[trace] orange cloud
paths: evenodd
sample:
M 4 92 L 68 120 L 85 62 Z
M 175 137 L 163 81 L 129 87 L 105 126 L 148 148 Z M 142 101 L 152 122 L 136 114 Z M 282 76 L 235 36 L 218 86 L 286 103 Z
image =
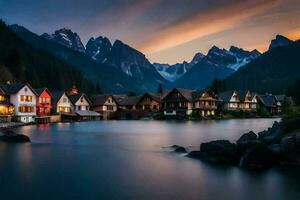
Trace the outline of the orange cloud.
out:
M 240 25 L 252 17 L 265 12 L 279 5 L 284 1 L 280 0 L 274 0 L 255 2 L 251 0 L 243 1 L 243 2 L 213 10 L 206 12 L 201 13 L 197 15 L 180 21 L 159 31 L 153 38 L 151 38 L 146 42 L 137 45 L 138 49 L 139 49 L 148 54 L 158 52 L 165 49 L 174 47 L 181 44 L 212 34 L 228 30 Z

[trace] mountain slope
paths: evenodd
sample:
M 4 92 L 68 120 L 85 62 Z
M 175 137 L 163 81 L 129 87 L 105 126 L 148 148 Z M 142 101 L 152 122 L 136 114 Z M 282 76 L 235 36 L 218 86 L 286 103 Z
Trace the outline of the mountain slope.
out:
M 276 38 L 272 40 L 270 46 L 269 45 L 269 50 L 273 49 L 280 46 L 285 46 L 293 43 L 293 41 L 289 39 L 284 36 L 280 35 L 276 35 Z
M 229 51 L 225 49 L 221 49 L 215 46 L 213 46 L 209 51 L 207 55 L 203 58 L 185 74 L 180 78 L 174 82 L 173 86 L 180 87 L 185 87 L 195 89 L 201 89 L 209 85 L 215 78 L 222 79 L 227 77 L 233 73 L 238 69 L 248 63 L 260 56 L 260 53 L 256 50 L 250 52 L 236 47 L 231 47 Z
M 75 82 L 80 89 L 89 93 L 96 93 L 100 92 L 100 87 L 87 80 L 87 79 L 80 71 L 75 69 L 66 63 L 56 58 L 47 52 L 36 49 L 27 44 L 12 31 L 4 22 L 0 21 L 0 82 L 5 83 L 6 81 L 21 82 L 29 82 L 34 87 L 47 87 L 52 90 L 64 90 L 68 88 Z
M 128 76 L 119 69 L 112 66 L 108 64 L 100 64 L 85 54 L 71 49 L 67 47 L 52 41 L 39 36 L 31 32 L 23 27 L 16 25 L 10 27 L 22 38 L 29 44 L 36 48 L 44 50 L 52 54 L 56 57 L 61 59 L 69 64 L 75 68 L 79 70 L 92 80 L 98 83 L 102 86 L 104 92 L 125 93 L 129 91 L 134 91 L 138 93 L 144 92 L 147 90 L 154 91 L 157 86 L 156 83 L 143 82 L 134 80 Z M 150 85 L 152 87 L 147 87 Z
M 163 78 L 169 81 L 173 82 L 180 78 L 181 77 L 195 65 L 199 62 L 204 58 L 204 55 L 200 53 L 196 53 L 191 62 L 188 62 L 184 61 L 183 63 L 179 63 L 172 65 L 167 64 L 153 63 L 153 64 L 156 69 L 160 74 Z
M 262 92 L 282 93 L 286 92 L 287 87 L 293 83 L 297 78 L 300 78 L 300 42 L 298 41 L 286 46 L 281 46 L 270 50 L 255 60 L 240 69 L 226 80 L 226 83 L 229 89 L 248 89 L 259 92 L 264 93 Z

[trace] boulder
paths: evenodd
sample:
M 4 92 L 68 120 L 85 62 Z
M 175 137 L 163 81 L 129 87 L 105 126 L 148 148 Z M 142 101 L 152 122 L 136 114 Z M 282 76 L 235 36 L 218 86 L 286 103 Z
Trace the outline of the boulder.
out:
M 198 159 L 202 159 L 204 155 L 202 152 L 198 151 L 192 151 L 186 156 L 189 157 Z
M 252 131 L 248 132 L 250 133 L 246 133 L 241 136 L 237 141 L 237 144 L 246 143 L 257 140 L 257 135 Z
M 257 138 L 257 136 L 254 132 L 250 131 L 249 133 L 246 133 L 241 136 L 237 141 L 237 147 L 238 155 L 241 156 L 249 149 L 258 144 L 259 143 L 260 143 Z
M 259 133 L 258 134 L 258 138 L 262 143 L 270 145 L 273 144 L 279 143 L 284 134 L 284 131 L 283 124 L 276 121 L 277 122 L 274 122 L 273 126 L 267 130 L 263 131 Z
M 252 148 L 247 151 L 241 158 L 240 163 L 240 167 L 248 168 L 253 169 L 261 169 L 271 167 L 279 163 L 280 159 L 280 156 L 276 153 L 269 149 L 266 145 L 262 144 L 257 144 Z
M 283 153 L 291 153 L 296 151 L 296 138 L 293 136 L 290 136 L 282 138 L 280 144 L 282 154 Z
M 181 153 L 187 153 L 186 149 L 184 147 L 178 146 L 180 147 L 175 148 L 174 152 Z
M 0 136 L 0 141 L 11 143 L 23 143 L 30 142 L 30 138 L 27 136 L 19 134 L 5 134 L 2 136 Z
M 239 157 L 238 159 L 237 149 L 236 145 L 226 140 L 215 140 L 217 141 L 213 141 L 206 143 L 202 143 L 200 147 L 200 152 L 198 156 L 203 160 L 214 163 L 227 164 L 233 165 L 237 163 L 238 163 Z

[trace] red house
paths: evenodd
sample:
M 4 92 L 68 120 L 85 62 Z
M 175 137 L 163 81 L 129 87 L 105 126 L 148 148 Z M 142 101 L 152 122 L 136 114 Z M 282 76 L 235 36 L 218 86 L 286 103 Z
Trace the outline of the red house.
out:
M 35 90 L 38 96 L 37 97 L 37 116 L 45 116 L 51 114 L 51 107 L 52 109 L 51 101 L 53 97 L 50 91 L 46 88 L 40 88 Z

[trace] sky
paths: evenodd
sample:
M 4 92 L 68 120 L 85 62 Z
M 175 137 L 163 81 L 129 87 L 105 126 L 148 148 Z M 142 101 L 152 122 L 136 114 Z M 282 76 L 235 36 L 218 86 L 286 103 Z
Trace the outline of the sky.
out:
M 213 45 L 227 49 L 232 45 L 249 50 L 257 49 L 262 52 L 267 50 L 270 42 L 278 33 L 295 40 L 300 38 L 300 0 L 0 0 L 0 17 L 8 24 L 19 24 L 38 34 L 51 33 L 60 28 L 69 28 L 73 31 L 78 33 L 85 45 L 90 37 L 107 36 L 112 42 L 118 39 L 143 52 L 151 62 L 167 63 L 172 64 L 179 62 L 191 60 L 195 53 L 200 52 L 206 54 Z

